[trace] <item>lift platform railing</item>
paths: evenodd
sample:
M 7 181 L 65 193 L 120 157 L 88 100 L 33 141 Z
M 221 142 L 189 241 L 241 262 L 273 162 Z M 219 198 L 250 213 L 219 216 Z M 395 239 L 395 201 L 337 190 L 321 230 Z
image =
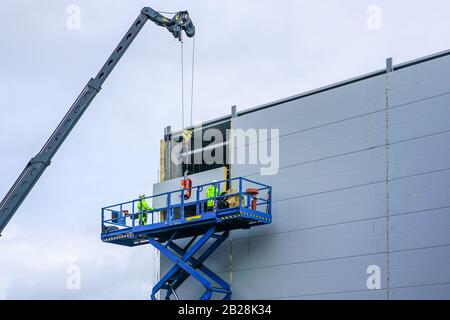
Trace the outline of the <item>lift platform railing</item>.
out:
M 246 178 L 239 177 L 172 191 L 103 208 L 102 213 L 102 240 L 109 243 L 130 246 L 150 244 L 174 264 L 161 278 L 152 290 L 151 298 L 156 299 L 158 293 L 165 292 L 165 300 L 174 297 L 178 299 L 177 290 L 187 279 L 191 278 L 199 282 L 203 286 L 204 292 L 199 298 L 204 301 L 221 295 L 223 299 L 231 299 L 232 289 L 230 285 L 204 263 L 229 236 L 231 230 L 242 229 L 248 229 L 254 226 L 271 224 L 272 218 L 272 188 L 267 185 L 250 180 Z M 138 210 L 138 204 L 144 200 L 148 205 L 140 205 Z M 181 247 L 180 239 L 184 239 Z
M 107 227 L 115 227 L 115 229 L 133 228 L 140 226 L 160 224 L 165 225 L 170 225 L 184 223 L 201 219 L 206 216 L 210 218 L 219 216 L 223 212 L 231 208 L 221 205 L 225 199 L 232 199 L 233 208 L 241 208 L 265 213 L 270 216 L 272 201 L 271 199 L 272 187 L 243 177 L 238 177 L 196 186 L 186 189 L 181 189 L 130 201 L 102 208 L 102 226 Z M 206 190 L 211 186 L 216 186 L 214 197 L 210 198 L 206 197 Z M 143 202 L 144 199 L 151 209 L 145 210 L 138 210 L 138 203 Z M 187 190 L 191 190 L 191 195 L 190 199 L 185 199 L 185 194 Z M 207 206 L 208 200 L 214 202 L 214 208 L 208 208 Z M 226 186 L 230 187 L 226 190 Z

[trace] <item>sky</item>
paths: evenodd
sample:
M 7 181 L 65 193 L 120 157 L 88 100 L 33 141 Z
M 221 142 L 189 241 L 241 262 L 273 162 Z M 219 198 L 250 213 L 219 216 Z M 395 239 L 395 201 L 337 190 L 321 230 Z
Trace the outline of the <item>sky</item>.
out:
M 188 10 L 196 26 L 193 121 L 197 123 L 229 114 L 232 104 L 242 110 L 384 68 L 386 58 L 393 57 L 395 64 L 450 49 L 450 2 L 446 0 L 423 1 L 415 0 L 282 0 L 175 1 L 63 0 L 5 0 L 0 2 L 0 148 L 0 198 L 5 195 L 26 164 L 41 148 L 90 78 L 94 77 L 144 6 L 166 11 Z M 180 44 L 165 30 L 148 23 L 103 86 L 102 90 L 54 158 L 52 163 L 6 228 L 0 240 L 0 299 L 148 299 L 154 275 L 154 251 L 148 246 L 129 248 L 105 244 L 100 241 L 100 216 L 102 207 L 136 198 L 139 193 L 151 194 L 153 183 L 157 182 L 159 163 L 159 142 L 167 125 L 177 129 L 182 128 Z M 192 40 L 186 39 L 184 44 L 185 58 L 186 119 L 189 113 Z M 81 13 L 75 24 L 73 7 Z

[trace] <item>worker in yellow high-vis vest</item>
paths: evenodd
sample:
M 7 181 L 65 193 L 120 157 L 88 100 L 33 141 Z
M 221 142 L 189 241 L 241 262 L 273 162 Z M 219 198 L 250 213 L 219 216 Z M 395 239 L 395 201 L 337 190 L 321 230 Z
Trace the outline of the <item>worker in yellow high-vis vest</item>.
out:
M 138 201 L 137 206 L 138 213 L 137 217 L 139 220 L 139 225 L 146 225 L 147 223 L 147 219 L 149 211 L 153 211 L 155 209 L 151 207 L 150 207 L 146 201 L 146 196 L 143 194 L 139 196 L 140 200 Z
M 219 192 L 220 192 L 217 186 L 217 181 L 215 180 L 212 181 L 214 182 L 210 185 L 209 186 L 206 191 L 207 203 L 207 211 L 211 211 L 214 209 L 215 203 L 214 198 L 219 196 Z

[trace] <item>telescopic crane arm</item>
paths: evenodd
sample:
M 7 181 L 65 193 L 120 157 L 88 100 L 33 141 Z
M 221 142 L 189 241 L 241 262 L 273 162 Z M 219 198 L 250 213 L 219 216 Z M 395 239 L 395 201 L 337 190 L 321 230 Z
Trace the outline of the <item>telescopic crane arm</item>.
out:
M 187 11 L 183 11 L 179 12 L 169 19 L 149 7 L 145 7 L 114 51 L 96 76 L 89 81 L 42 149 L 35 157 L 30 160 L 21 174 L 0 204 L 0 234 L 45 170 L 50 164 L 52 159 L 78 121 L 101 89 L 102 85 L 145 24 L 149 20 L 160 26 L 164 27 L 176 38 L 181 41 L 183 30 L 189 38 L 195 36 L 195 28 L 191 20 Z

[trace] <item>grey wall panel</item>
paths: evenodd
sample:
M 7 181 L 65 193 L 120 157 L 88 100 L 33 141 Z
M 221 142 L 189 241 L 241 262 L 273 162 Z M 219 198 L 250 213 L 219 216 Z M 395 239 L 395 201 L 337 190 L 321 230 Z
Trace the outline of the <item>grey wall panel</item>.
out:
M 397 300 L 404 300 L 408 299 L 413 300 L 450 300 L 450 284 L 439 284 L 437 285 L 425 286 L 413 287 L 399 288 L 395 288 L 390 290 L 390 299 Z
M 389 139 L 391 143 L 415 138 L 450 130 L 450 93 L 444 95 L 424 100 L 394 108 L 389 111 Z M 447 85 L 449 92 L 450 90 L 450 85 Z
M 233 294 L 235 299 L 247 299 L 251 298 L 260 299 L 273 299 L 290 298 L 322 294 L 335 294 L 340 293 L 361 291 L 362 292 L 367 291 L 366 280 L 367 282 L 367 267 L 371 265 L 376 265 L 380 266 L 382 275 L 386 274 L 386 256 L 382 254 L 380 255 L 374 255 L 332 260 L 326 260 L 308 263 L 292 264 L 277 266 L 266 268 L 259 268 L 236 271 L 233 270 Z M 380 287 L 386 288 L 386 281 L 384 275 Z
M 310 130 L 299 132 L 285 136 L 281 136 L 279 142 L 279 164 L 281 168 L 327 159 L 331 157 L 345 156 L 347 154 L 370 149 L 371 148 L 384 145 L 385 141 L 385 117 L 383 113 L 378 112 L 370 115 L 349 120 Z M 233 165 L 233 169 L 243 175 L 258 175 L 261 168 L 257 165 L 240 165 L 237 163 Z M 258 129 L 277 129 L 268 118 L 266 124 L 262 124 L 258 127 L 252 127 Z M 236 155 L 245 155 L 249 148 L 242 144 L 241 147 L 236 146 L 235 151 Z M 235 128 L 250 129 L 241 126 L 239 119 L 231 125 Z M 265 139 L 261 139 L 260 143 L 267 143 Z
M 413 249 L 446 245 L 450 245 L 450 207 L 431 210 L 410 214 L 393 216 L 390 219 L 390 241 L 389 246 L 391 251 L 409 250 Z
M 399 288 L 425 286 L 443 284 L 450 284 L 450 246 L 439 247 L 395 252 L 390 254 L 391 288 Z M 447 296 L 450 297 L 450 291 Z
M 389 175 L 391 179 L 410 176 L 412 175 L 446 169 L 450 168 L 450 132 L 443 133 L 424 137 L 405 142 L 392 144 L 389 148 Z
M 254 228 L 250 230 L 238 231 L 233 231 L 233 239 L 245 238 L 246 237 L 301 230 L 345 223 L 356 221 L 369 220 L 386 216 L 386 203 L 385 199 L 386 191 L 386 182 L 369 185 L 302 197 L 281 201 L 277 201 L 273 203 L 273 212 L 274 218 L 271 225 L 263 228 Z
M 380 253 L 386 252 L 386 219 L 377 219 L 376 220 L 356 222 L 306 230 L 280 233 L 263 236 L 233 240 L 233 270 L 263 267 L 313 261 Z
M 425 210 L 450 206 L 450 170 L 446 170 L 444 171 L 439 171 L 426 174 L 422 174 L 405 178 L 395 179 L 390 182 L 390 187 L 389 210 L 391 215 Z
M 444 189 L 426 192 L 420 192 L 412 194 L 397 196 L 389 199 L 389 207 L 390 215 L 403 214 L 403 213 L 418 212 L 433 209 L 446 207 L 450 206 L 450 188 L 446 188 L 448 189 Z
M 289 297 L 281 300 L 314 300 L 387 300 L 387 289 L 373 289 L 371 290 L 365 290 L 353 292 L 349 292 L 339 293 L 310 295 Z
M 385 109 L 385 100 L 384 96 L 385 88 L 385 81 L 384 76 L 378 76 L 367 80 L 354 83 L 350 85 L 323 92 L 266 109 L 261 112 L 256 112 L 233 119 L 233 127 L 238 128 L 262 128 L 267 127 L 268 119 L 272 128 L 280 128 L 282 134 L 290 133 L 321 126 L 381 110 Z
M 389 96 L 390 106 L 396 106 L 402 104 L 410 103 L 418 100 L 425 99 L 450 92 L 450 56 L 449 55 L 433 60 L 411 66 L 394 72 L 390 74 Z
M 378 148 L 367 151 L 303 165 L 295 166 L 281 169 L 276 176 L 259 176 L 257 180 L 262 183 L 269 184 L 276 184 L 277 188 L 273 190 L 274 199 L 278 201 L 295 197 L 310 195 L 368 184 L 380 182 L 386 177 L 386 166 L 384 162 L 385 154 L 384 149 Z

